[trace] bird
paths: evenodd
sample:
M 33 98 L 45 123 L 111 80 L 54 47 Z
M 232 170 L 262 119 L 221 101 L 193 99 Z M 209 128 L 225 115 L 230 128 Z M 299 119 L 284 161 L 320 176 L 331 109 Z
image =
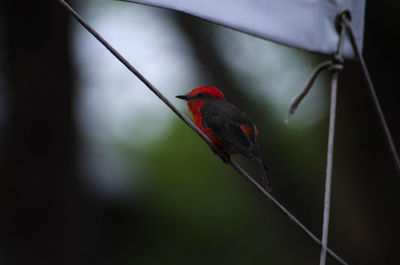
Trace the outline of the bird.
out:
M 221 156 L 221 152 L 214 150 L 214 153 L 219 154 L 224 162 L 228 164 L 231 154 L 239 153 L 245 157 L 256 162 L 261 171 L 263 184 L 268 191 L 271 191 L 271 187 L 270 182 L 267 176 L 265 165 L 262 160 L 259 146 L 257 142 L 258 130 L 253 121 L 242 111 L 234 105 L 226 100 L 223 93 L 217 88 L 212 86 L 201 86 L 191 89 L 187 95 L 181 95 L 175 96 L 179 99 L 185 100 L 194 122 L 197 127 L 225 154 Z

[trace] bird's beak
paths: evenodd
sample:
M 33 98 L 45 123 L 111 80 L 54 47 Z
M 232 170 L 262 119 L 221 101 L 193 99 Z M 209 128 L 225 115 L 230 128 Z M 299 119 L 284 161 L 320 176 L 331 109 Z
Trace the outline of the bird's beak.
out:
M 178 95 L 175 97 L 183 100 L 188 100 L 188 96 L 186 95 Z

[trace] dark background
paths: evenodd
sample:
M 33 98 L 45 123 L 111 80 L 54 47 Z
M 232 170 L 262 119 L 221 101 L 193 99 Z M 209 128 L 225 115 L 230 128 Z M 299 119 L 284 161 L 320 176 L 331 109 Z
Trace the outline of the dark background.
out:
M 120 200 L 106 199 L 87 190 L 82 180 L 87 172 L 81 169 L 81 149 L 84 139 L 79 132 L 74 111 L 78 73 L 74 66 L 71 47 L 72 19 L 56 1 L 1 1 L 0 6 L 0 73 L 2 122 L 0 130 L 0 264 L 305 264 L 318 264 L 319 248 L 284 217 L 272 204 L 212 155 L 204 144 L 177 119 L 172 127 L 165 132 L 165 139 L 160 139 L 145 150 L 137 151 L 128 146 L 119 145 L 128 160 L 140 154 L 140 161 L 157 166 L 140 173 L 152 180 L 139 198 Z M 332 206 L 329 246 L 350 264 L 398 264 L 399 210 L 399 179 L 357 63 L 347 62 L 340 76 L 337 112 Z M 260 139 L 268 164 L 273 166 L 274 195 L 318 236 L 321 228 L 327 117 L 306 132 L 288 135 L 282 144 Z M 393 1 L 368 1 L 366 13 L 364 55 L 395 142 L 398 148 L 400 140 L 398 76 L 400 25 L 396 17 L 399 6 Z M 217 86 L 230 88 L 229 97 L 233 102 L 242 101 L 242 107 L 252 113 L 261 113 L 257 119 L 262 131 L 268 128 L 272 138 L 281 133 L 270 120 L 269 107 L 246 93 L 245 88 L 235 81 L 229 65 L 222 59 L 212 38 L 204 37 L 213 32 L 213 25 L 188 16 L 171 12 L 172 17 L 193 48 L 196 59 Z M 161 176 L 177 175 L 175 182 Z M 189 162 L 182 163 L 181 152 Z M 337 264 L 333 259 L 328 258 L 328 264 Z M 201 149 L 200 155 L 192 149 Z M 195 141 L 194 148 L 188 148 Z M 203 165 L 196 169 L 196 163 Z

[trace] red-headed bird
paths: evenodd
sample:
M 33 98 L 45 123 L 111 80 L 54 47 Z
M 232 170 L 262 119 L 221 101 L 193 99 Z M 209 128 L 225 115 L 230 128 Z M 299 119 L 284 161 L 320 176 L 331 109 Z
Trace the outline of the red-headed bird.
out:
M 254 123 L 248 118 L 246 114 L 225 99 L 223 93 L 217 88 L 210 86 L 201 86 L 191 90 L 187 95 L 180 95 L 176 97 L 187 101 L 187 106 L 193 117 L 195 125 L 215 143 L 220 148 L 225 152 L 227 157 L 223 158 L 224 162 L 228 162 L 230 158 L 228 154 L 240 153 L 247 158 L 256 161 L 258 166 L 262 172 L 264 185 L 270 191 L 270 183 L 267 177 L 266 170 L 261 158 L 259 146 L 256 141 L 258 131 Z

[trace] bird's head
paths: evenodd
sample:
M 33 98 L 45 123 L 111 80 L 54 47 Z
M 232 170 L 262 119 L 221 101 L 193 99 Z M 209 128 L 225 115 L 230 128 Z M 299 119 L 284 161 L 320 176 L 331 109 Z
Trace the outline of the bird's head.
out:
M 196 100 L 203 100 L 209 98 L 224 98 L 223 94 L 220 90 L 215 87 L 211 86 L 201 86 L 193 89 L 186 95 L 180 95 L 176 96 L 177 98 L 182 99 L 187 101 Z
M 177 98 L 182 99 L 187 101 L 187 103 L 188 107 L 192 114 L 196 113 L 204 103 L 204 101 L 216 99 L 223 99 L 224 97 L 223 93 L 218 89 L 216 87 L 210 86 L 201 86 L 193 89 L 186 95 L 180 95 L 176 96 Z

